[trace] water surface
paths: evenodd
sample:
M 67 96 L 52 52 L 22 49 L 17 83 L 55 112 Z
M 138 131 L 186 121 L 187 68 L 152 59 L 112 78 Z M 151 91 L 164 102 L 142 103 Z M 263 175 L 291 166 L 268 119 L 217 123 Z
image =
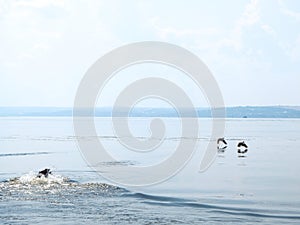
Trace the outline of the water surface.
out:
M 265 224 L 300 224 L 300 193 L 299 164 L 300 154 L 296 147 L 300 145 L 300 119 L 227 119 L 225 136 L 229 145 L 224 153 L 219 153 L 213 165 L 205 173 L 199 173 L 200 162 L 205 148 L 210 140 L 211 121 L 199 118 L 200 130 L 198 139 L 199 145 L 190 162 L 179 174 L 160 184 L 147 187 L 127 187 L 112 183 L 93 171 L 86 163 L 76 145 L 71 118 L 15 118 L 0 118 L 0 224 L 45 224 L 75 224 L 114 224 L 197 224 L 201 222 L 207 224 L 253 224 L 259 222 Z M 150 165 L 161 161 L 171 155 L 181 139 L 195 137 L 183 137 L 179 131 L 180 121 L 175 118 L 164 118 L 167 131 L 164 141 L 160 149 L 147 155 L 127 152 L 119 144 L 118 139 L 114 134 L 109 118 L 96 118 L 96 125 L 99 137 L 104 144 L 119 161 L 118 165 L 108 162 L 106 166 L 115 166 Z M 141 139 L 149 137 L 149 122 L 152 118 L 131 118 L 130 125 L 133 134 Z M 239 158 L 236 151 L 236 143 L 240 140 L 245 140 L 249 146 L 247 157 Z M 49 166 L 53 171 L 52 179 L 40 180 L 35 179 L 36 171 Z

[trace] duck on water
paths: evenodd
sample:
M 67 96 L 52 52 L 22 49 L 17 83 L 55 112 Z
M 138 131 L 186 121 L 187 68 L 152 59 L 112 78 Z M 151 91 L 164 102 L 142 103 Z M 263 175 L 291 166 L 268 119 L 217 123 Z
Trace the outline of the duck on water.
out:
M 219 138 L 217 141 L 217 148 L 219 151 L 220 152 L 224 152 L 227 147 L 227 143 L 225 139 L 226 138 Z
M 243 141 L 239 142 L 238 141 L 237 148 L 237 152 L 239 155 L 239 157 L 244 157 L 245 155 L 248 151 L 248 145 Z

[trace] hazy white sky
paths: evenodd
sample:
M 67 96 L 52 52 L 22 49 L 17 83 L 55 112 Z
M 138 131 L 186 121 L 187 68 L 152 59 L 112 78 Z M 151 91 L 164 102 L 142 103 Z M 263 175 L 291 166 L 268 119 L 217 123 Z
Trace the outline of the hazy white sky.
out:
M 0 0 L 0 106 L 72 106 L 77 88 L 81 79 L 91 64 L 108 51 L 128 43 L 148 40 L 169 42 L 184 47 L 198 55 L 207 65 L 213 73 L 220 86 L 226 105 L 300 105 L 300 1 L 277 1 L 273 0 L 255 1 L 244 0 L 238 1 L 178 1 L 162 1 L 158 0 L 146 1 L 113 1 L 31 0 Z M 117 92 L 124 84 L 124 77 L 120 81 L 116 80 L 107 89 L 107 98 L 102 101 L 104 105 L 111 103 L 109 91 Z M 190 90 L 191 97 L 195 99 L 198 95 L 197 91 Z M 180 83 L 188 90 L 191 85 L 187 82 Z M 180 81 L 180 76 L 174 74 L 175 80 Z

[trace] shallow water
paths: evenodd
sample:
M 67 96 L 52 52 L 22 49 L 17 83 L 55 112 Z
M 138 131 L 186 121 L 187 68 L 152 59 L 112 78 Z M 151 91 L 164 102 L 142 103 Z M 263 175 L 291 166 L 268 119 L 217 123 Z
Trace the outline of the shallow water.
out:
M 163 224 L 222 224 L 253 224 L 259 222 L 265 224 L 300 224 L 300 190 L 299 165 L 300 154 L 296 146 L 300 146 L 300 120 L 279 119 L 227 119 L 225 137 L 229 144 L 224 153 L 219 153 L 213 165 L 203 173 L 199 173 L 199 167 L 204 148 L 210 140 L 210 120 L 200 119 L 199 147 L 186 167 L 174 177 L 160 184 L 146 187 L 127 187 L 115 184 L 105 179 L 88 167 L 76 145 L 71 118 L 0 118 L 0 224 L 80 224 L 150 224 L 154 223 Z M 112 131 L 108 118 L 96 118 L 96 124 L 100 139 L 111 149 L 111 153 L 120 160 L 118 164 L 125 166 L 138 165 L 150 165 L 169 156 L 180 140 L 193 137 L 181 137 L 178 128 L 178 119 L 165 119 L 167 133 L 161 151 L 151 152 L 148 156 L 124 152 Z M 145 138 L 150 134 L 146 128 L 152 118 L 132 118 L 130 126 L 134 134 L 140 138 Z M 246 157 L 238 158 L 235 144 L 240 140 L 245 140 L 249 146 L 249 151 Z M 52 168 L 53 174 L 47 179 L 36 179 L 35 175 L 38 170 L 47 167 Z M 106 166 L 120 166 L 108 161 Z

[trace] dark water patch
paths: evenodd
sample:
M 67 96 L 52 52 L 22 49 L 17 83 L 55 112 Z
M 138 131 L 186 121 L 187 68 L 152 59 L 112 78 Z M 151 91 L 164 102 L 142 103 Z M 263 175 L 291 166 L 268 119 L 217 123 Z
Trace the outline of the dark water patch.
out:
M 219 212 L 224 214 L 228 214 L 238 216 L 236 215 L 244 216 L 257 217 L 266 218 L 281 219 L 298 220 L 299 220 L 300 223 L 300 216 L 294 215 L 286 215 L 284 211 L 283 210 L 282 215 L 268 214 L 259 213 L 243 212 L 238 212 L 219 210 L 217 210 L 213 212 Z M 276 214 L 279 212 L 275 212 Z
M 296 215 L 288 215 L 291 214 L 290 212 L 274 210 L 268 210 L 265 212 L 266 210 L 259 210 L 247 208 L 243 208 L 225 207 L 214 205 L 197 203 L 187 202 L 155 202 L 143 201 L 143 203 L 152 205 L 168 207 L 188 207 L 209 210 L 210 213 L 214 213 L 227 214 L 234 216 L 242 216 L 260 218 L 286 219 L 291 220 L 299 220 L 300 222 L 300 216 Z
M 168 202 L 184 202 L 188 200 L 183 198 L 170 197 L 166 196 L 162 196 L 150 195 L 142 193 L 126 193 L 121 196 L 126 197 L 128 197 L 141 199 L 145 199 L 157 201 Z
M 0 157 L 4 157 L 19 156 L 25 156 L 40 155 L 53 154 L 53 152 L 27 152 L 23 153 L 8 153 L 0 154 Z
M 150 195 L 141 193 L 126 193 L 121 196 L 138 198 L 143 200 L 142 203 L 153 205 L 167 207 L 182 207 L 186 208 L 187 207 L 197 209 L 202 209 L 207 210 L 212 213 L 216 213 L 229 214 L 235 216 L 242 216 L 260 218 L 285 219 L 292 220 L 300 220 L 299 211 L 288 211 L 272 209 L 260 209 L 254 208 L 236 207 L 221 205 L 201 203 L 197 201 L 181 198 L 161 196 Z M 224 200 L 225 205 L 227 200 Z
M 128 160 L 124 160 L 120 161 L 111 161 L 101 162 L 95 165 L 98 166 L 104 166 L 108 167 L 115 166 L 130 166 L 137 165 L 138 163 L 134 161 Z

